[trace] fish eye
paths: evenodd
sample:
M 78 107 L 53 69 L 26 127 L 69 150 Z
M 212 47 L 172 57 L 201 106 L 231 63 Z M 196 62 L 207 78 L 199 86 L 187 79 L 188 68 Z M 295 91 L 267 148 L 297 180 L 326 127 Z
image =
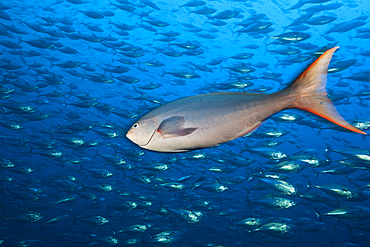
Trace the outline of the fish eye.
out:
M 135 123 L 133 126 L 133 128 L 137 128 L 138 127 L 138 123 Z

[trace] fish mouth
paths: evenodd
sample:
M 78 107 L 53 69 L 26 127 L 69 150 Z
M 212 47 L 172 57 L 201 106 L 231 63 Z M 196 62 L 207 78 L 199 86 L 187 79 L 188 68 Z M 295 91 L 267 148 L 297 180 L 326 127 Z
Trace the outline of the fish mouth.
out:
M 152 134 L 147 142 L 143 144 L 140 144 L 134 140 L 135 138 L 133 137 L 136 137 L 129 132 L 131 131 L 127 132 L 126 137 L 131 141 L 141 147 L 144 148 L 149 144 L 153 137 L 156 132 L 157 131 L 152 132 L 154 133 Z
M 133 142 L 133 137 L 129 134 L 131 133 L 127 132 L 126 136 L 129 140 Z
M 129 134 L 131 133 L 127 133 L 126 136 L 130 141 L 136 144 L 141 147 L 142 147 L 142 146 L 138 144 L 134 141 L 134 137 L 131 135 Z

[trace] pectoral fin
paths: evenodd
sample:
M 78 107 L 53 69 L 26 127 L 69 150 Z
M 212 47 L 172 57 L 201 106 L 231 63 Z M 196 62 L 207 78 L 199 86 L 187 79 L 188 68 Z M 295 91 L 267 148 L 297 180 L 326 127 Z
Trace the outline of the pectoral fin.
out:
M 183 117 L 175 116 L 163 120 L 157 130 L 162 136 L 163 139 L 185 136 L 190 134 L 196 130 L 198 128 L 184 128 L 185 121 Z

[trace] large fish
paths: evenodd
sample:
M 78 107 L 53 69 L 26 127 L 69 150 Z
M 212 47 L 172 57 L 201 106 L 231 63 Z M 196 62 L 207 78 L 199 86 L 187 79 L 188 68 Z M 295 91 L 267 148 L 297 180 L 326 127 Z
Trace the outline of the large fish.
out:
M 242 136 L 255 130 L 263 123 L 265 119 L 273 114 L 286 109 L 297 108 L 313 113 L 349 130 L 363 134 L 367 134 L 351 125 L 341 117 L 328 97 L 325 88 L 327 80 L 327 69 L 333 54 L 338 46 L 325 52 L 288 87 L 281 91 L 270 94 L 228 93 L 212 93 L 189 97 L 177 100 L 155 109 L 144 116 L 133 125 L 126 135 L 130 140 L 145 149 L 163 152 L 183 152 L 198 149 L 211 147 L 221 143 L 229 141 Z

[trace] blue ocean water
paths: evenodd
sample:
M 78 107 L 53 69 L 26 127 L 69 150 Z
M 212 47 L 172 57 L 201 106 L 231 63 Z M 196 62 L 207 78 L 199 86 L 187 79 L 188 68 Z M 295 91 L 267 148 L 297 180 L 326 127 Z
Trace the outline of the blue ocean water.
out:
M 256 131 L 215 147 L 182 153 L 160 153 L 141 148 L 126 138 L 126 133 L 137 120 L 152 110 L 183 97 L 215 92 L 275 93 L 289 85 L 326 50 L 339 46 L 330 63 L 326 89 L 337 110 L 348 122 L 367 133 L 370 126 L 370 114 L 368 106 L 370 73 L 368 68 L 370 28 L 368 23 L 369 9 L 366 1 L 318 0 L 292 1 L 257 0 L 247 1 L 180 1 L 122 0 L 102 1 L 92 0 L 18 1 L 0 2 L 0 70 L 1 74 L 0 95 L 0 209 L 0 245 L 9 246 L 282 246 L 368 246 L 370 242 L 369 172 L 370 166 L 369 137 L 351 132 L 315 115 L 298 109 L 285 110 L 270 117 Z

